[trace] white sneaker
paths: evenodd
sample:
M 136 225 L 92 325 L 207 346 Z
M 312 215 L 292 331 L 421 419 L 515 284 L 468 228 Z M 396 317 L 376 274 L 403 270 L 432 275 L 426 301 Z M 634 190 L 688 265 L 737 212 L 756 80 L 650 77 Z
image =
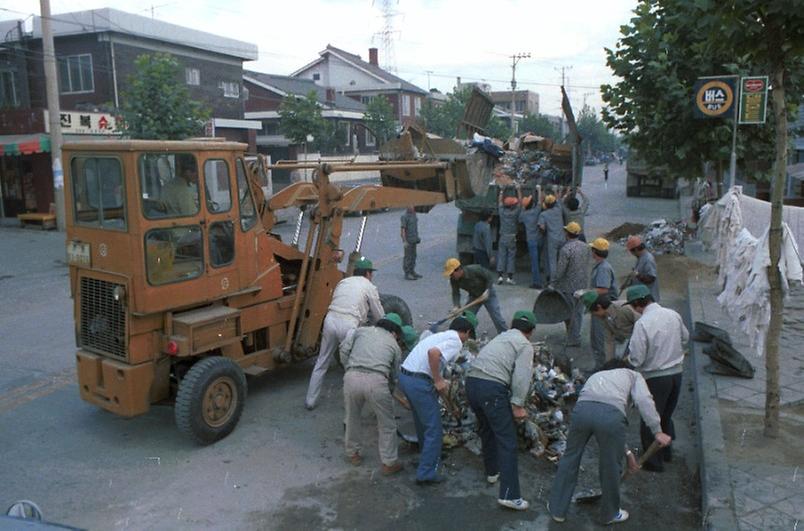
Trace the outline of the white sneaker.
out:
M 506 279 L 505 282 L 508 285 L 515 285 L 516 283 L 513 278 L 510 277 Z
M 504 507 L 515 510 L 523 511 L 528 509 L 529 504 L 525 499 L 520 498 L 515 500 L 498 499 L 498 504 Z
M 549 500 L 546 505 L 547 509 L 547 511 L 550 515 L 553 520 L 558 523 L 562 523 L 566 521 L 566 518 L 553 515 L 550 509 L 550 508 Z
M 619 523 L 623 523 L 629 519 L 629 514 L 625 509 L 620 508 L 618 513 L 616 517 L 605 524 L 607 525 Z
M 504 282 L 504 278 L 503 276 L 499 276 L 497 280 L 497 284 L 500 285 L 502 285 Z
M 492 475 L 488 475 L 486 478 L 488 483 L 491 484 L 496 484 L 499 479 L 499 473 Z

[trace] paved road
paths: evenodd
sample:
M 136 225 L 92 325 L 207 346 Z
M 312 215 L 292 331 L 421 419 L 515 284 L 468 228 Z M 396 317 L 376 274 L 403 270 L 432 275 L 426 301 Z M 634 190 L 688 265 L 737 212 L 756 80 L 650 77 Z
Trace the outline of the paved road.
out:
M 123 420 L 80 401 L 73 374 L 74 331 L 61 235 L 0 228 L 0 363 L 0 446 L 5 452 L 0 468 L 0 505 L 24 498 L 38 501 L 49 519 L 92 529 L 408 528 L 412 529 L 451 528 L 494 529 L 514 527 L 547 528 L 549 523 L 543 507 L 555 466 L 523 454 L 520 466 L 524 493 L 535 509 L 523 514 L 497 510 L 494 490 L 483 483 L 480 460 L 463 449 L 455 450 L 447 461 L 450 481 L 435 489 L 419 489 L 413 484 L 412 455 L 403 454 L 407 470 L 391 480 L 377 475 L 378 458 L 369 451 L 366 463 L 357 470 L 343 462 L 341 375 L 332 370 L 326 381 L 321 407 L 309 413 L 302 408 L 310 362 L 250 381 L 248 403 L 236 432 L 214 446 L 199 448 L 175 431 L 171 408 L 157 407 L 139 418 Z M 453 254 L 457 212 L 452 205 L 441 205 L 419 219 L 423 241 L 418 270 L 425 278 L 414 283 L 403 280 L 398 226 L 400 211 L 371 216 L 362 252 L 380 265 L 376 280 L 382 291 L 405 297 L 419 327 L 450 309 L 449 284 L 439 275 L 444 260 Z M 700 520 L 696 503 L 695 452 L 688 427 L 691 421 L 689 397 L 685 395 L 679 413 L 680 437 L 677 443 L 680 458 L 662 478 L 648 474 L 632 479 L 624 492 L 624 506 L 631 509 L 634 521 L 626 527 L 694 528 Z M 608 187 L 603 186 L 600 167 L 586 169 L 589 182 L 584 188 L 593 199 L 586 234 L 602 233 L 625 221 L 644 222 L 663 215 L 674 217 L 678 211 L 675 201 L 625 200 L 623 168 L 613 166 Z M 524 287 L 526 274 L 519 274 L 520 286 L 500 288 L 504 315 L 532 306 L 536 293 Z M 593 529 L 597 517 L 594 508 L 579 508 L 571 516 L 574 529 Z M 345 228 L 344 249 L 353 246 L 359 219 L 348 219 Z M 586 461 L 580 484 L 595 485 L 595 462 Z M 562 340 L 561 327 L 539 327 L 551 344 Z M 612 259 L 623 273 L 633 259 L 616 249 Z M 671 305 L 684 306 L 673 288 L 662 290 Z M 579 366 L 589 365 L 590 357 L 579 349 L 575 354 Z M 486 312 L 482 312 L 480 327 L 494 331 Z M 665 525 L 657 525 L 656 514 L 672 513 Z M 632 422 L 628 442 L 637 443 L 636 425 Z M 281 227 L 286 236 L 292 227 Z

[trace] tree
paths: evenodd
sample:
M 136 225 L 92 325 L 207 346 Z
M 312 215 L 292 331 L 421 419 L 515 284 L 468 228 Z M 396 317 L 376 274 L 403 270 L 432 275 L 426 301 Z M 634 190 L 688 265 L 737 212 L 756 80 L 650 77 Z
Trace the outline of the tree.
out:
M 594 108 L 585 105 L 579 114 L 577 123 L 577 127 L 582 140 L 584 150 L 590 151 L 593 153 L 610 153 L 615 151 L 618 146 L 618 140 L 616 136 L 611 133 L 603 122 L 598 117 Z
M 463 117 L 465 106 L 471 94 L 471 89 L 465 88 L 447 95 L 447 101 L 437 105 L 430 100 L 426 101 L 422 109 L 421 115 L 427 130 L 431 133 L 447 138 L 454 138 L 457 134 L 458 127 Z
M 500 118 L 493 115 L 486 126 L 486 134 L 490 137 L 506 141 L 511 137 L 512 133 L 511 126 Z
M 766 393 L 764 431 L 767 437 L 779 437 L 780 396 L 778 351 L 783 319 L 784 306 L 781 273 L 779 267 L 782 243 L 782 213 L 788 149 L 788 116 L 795 110 L 804 90 L 804 12 L 799 1 L 791 0 L 733 0 L 718 4 L 716 9 L 712 2 L 699 0 L 690 10 L 694 18 L 690 30 L 696 33 L 703 30 L 705 35 L 714 35 L 706 43 L 706 51 L 717 53 L 726 50 L 741 57 L 760 71 L 770 71 L 772 87 L 773 129 L 775 136 L 769 241 L 770 266 L 768 270 L 770 309 L 770 320 L 765 345 L 766 371 Z
M 279 128 L 283 135 L 289 139 L 291 143 L 299 145 L 308 143 L 307 136 L 312 135 L 316 142 L 324 142 L 334 137 L 334 130 L 328 129 L 322 116 L 316 92 L 312 90 L 303 98 L 292 95 L 285 96 L 278 111 L 280 117 Z
M 397 127 L 392 106 L 385 96 L 377 96 L 367 104 L 364 119 L 367 127 L 374 136 L 378 145 L 383 144 L 395 136 Z
M 553 139 L 553 140 L 560 141 L 560 135 L 557 129 L 549 120 L 546 115 L 538 114 L 534 114 L 526 113 L 520 124 L 520 131 L 525 132 L 531 132 L 537 135 Z
M 186 86 L 183 82 L 183 72 L 177 60 L 169 54 L 141 54 L 135 61 L 135 72 L 129 79 L 129 89 L 123 93 L 122 111 L 127 136 L 138 139 L 178 140 L 201 134 L 205 122 L 210 118 L 210 112 L 199 102 L 192 99 Z

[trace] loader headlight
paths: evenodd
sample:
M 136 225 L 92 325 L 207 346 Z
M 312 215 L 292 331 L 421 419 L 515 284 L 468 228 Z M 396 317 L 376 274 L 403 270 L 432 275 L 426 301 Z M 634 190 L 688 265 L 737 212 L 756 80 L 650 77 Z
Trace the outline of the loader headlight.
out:
M 113 299 L 116 301 L 121 302 L 125 300 L 125 294 L 126 296 L 125 288 L 122 286 L 117 286 L 113 289 L 112 293 Z

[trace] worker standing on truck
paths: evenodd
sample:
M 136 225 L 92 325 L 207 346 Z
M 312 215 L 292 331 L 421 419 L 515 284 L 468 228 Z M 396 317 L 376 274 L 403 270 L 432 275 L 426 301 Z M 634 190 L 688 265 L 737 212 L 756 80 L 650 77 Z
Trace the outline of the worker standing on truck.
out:
M 340 360 L 345 370 L 344 378 L 345 430 L 344 443 L 347 456 L 353 465 L 359 465 L 363 460 L 358 436 L 361 430 L 361 414 L 364 404 L 368 404 L 376 416 L 378 427 L 378 443 L 383 475 L 391 475 L 403 469 L 402 464 L 398 462 L 397 428 L 393 407 L 392 391 L 395 384 L 402 353 L 399 343 L 403 335 L 402 320 L 397 313 L 388 313 L 372 327 L 361 327 L 351 330 L 341 344 L 339 350 Z
M 556 278 L 553 283 L 553 288 L 563 293 L 566 299 L 573 302 L 573 307 L 570 319 L 565 322 L 567 336 L 566 347 L 577 347 L 581 345 L 581 328 L 583 316 L 583 305 L 573 294 L 578 290 L 583 289 L 586 284 L 589 267 L 589 247 L 578 239 L 582 229 L 577 222 L 572 222 L 564 227 L 567 242 L 560 248 L 557 266 Z
M 589 207 L 589 200 L 578 186 L 573 192 L 567 192 L 564 196 L 561 204 L 563 213 L 564 223 L 567 224 L 574 222 L 578 223 L 582 229 L 578 239 L 586 243 L 586 238 L 583 229 L 585 226 L 585 216 Z
M 516 237 L 521 211 L 521 190 L 518 183 L 515 187 L 515 196 L 510 195 L 510 188 L 500 190 L 498 197 L 498 207 L 500 224 L 499 231 L 497 265 L 498 277 L 497 284 L 515 285 L 513 275 L 515 271 L 516 251 Z
M 560 522 L 565 521 L 576 483 L 584 449 L 591 436 L 595 437 L 599 451 L 599 473 L 602 492 L 601 509 L 603 520 L 607 524 L 622 523 L 629 518 L 628 512 L 620 508 L 620 487 L 622 458 L 624 448 L 631 471 L 639 470 L 632 452 L 626 449 L 625 432 L 627 424 L 626 411 L 629 399 L 633 401 L 651 434 L 651 438 L 664 447 L 672 440 L 661 428 L 660 418 L 644 378 L 623 360 L 611 360 L 588 378 L 572 411 L 566 450 L 560 460 L 552 485 L 547 508 L 553 520 Z
M 681 390 L 684 355 L 683 344 L 689 340 L 689 334 L 680 315 L 673 310 L 661 306 L 653 300 L 648 288 L 642 284 L 629 287 L 626 293 L 627 301 L 641 317 L 636 321 L 629 345 L 628 361 L 644 376 L 656 404 L 661 420 L 662 431 L 674 438 L 675 432 L 672 418 Z M 645 469 L 657 472 L 663 471 L 662 459 L 668 463 L 671 459 L 671 450 L 669 446 L 660 453 L 654 456 L 643 465 Z M 651 442 L 650 431 L 643 421 L 640 428 L 643 449 L 647 450 Z
M 528 415 L 524 406 L 528 396 L 532 379 L 534 351 L 530 339 L 536 324 L 536 318 L 532 311 L 516 311 L 511 322 L 511 329 L 497 336 L 481 349 L 467 373 L 465 387 L 467 400 L 477 419 L 478 431 L 481 439 L 483 459 L 487 482 L 493 484 L 500 481 L 498 505 L 516 510 L 526 510 L 530 504 L 521 496 L 518 474 L 517 451 L 517 430 L 514 423 L 523 421 Z
M 472 242 L 473 252 L 475 264 L 480 265 L 487 269 L 491 269 L 496 262 L 493 252 L 493 237 L 491 227 L 491 222 L 493 218 L 493 211 L 489 210 L 482 211 L 480 221 L 474 224 Z
M 317 404 L 324 377 L 333 358 L 334 353 L 349 331 L 356 328 L 367 321 L 372 324 L 381 318 L 384 313 L 377 288 L 371 281 L 374 272 L 373 263 L 362 256 L 355 264 L 353 276 L 341 280 L 336 286 L 324 321 L 319 354 L 312 372 L 305 401 L 305 407 L 311 411 Z
M 540 187 L 538 184 L 534 195 L 523 197 L 523 210 L 521 216 L 521 220 L 525 228 L 526 238 L 531 266 L 531 289 L 542 289 L 539 249 L 542 242 L 542 235 L 538 226 L 538 219 L 541 212 Z
M 475 300 L 488 291 L 488 296 L 482 304 L 487 310 L 492 321 L 498 333 L 504 332 L 507 328 L 501 312 L 499 303 L 494 286 L 494 273 L 477 264 L 462 266 L 459 260 L 455 258 L 450 258 L 445 262 L 443 275 L 450 279 L 452 295 L 453 310 L 461 307 L 460 296 L 460 289 L 466 290 L 468 294 L 468 302 Z M 480 303 L 467 309 L 476 315 L 480 308 Z
M 421 452 L 416 475 L 416 481 L 419 485 L 440 483 L 446 479 L 439 472 L 443 433 L 438 395 L 446 393 L 449 385 L 442 375 L 441 368 L 456 359 L 462 351 L 463 344 L 468 338 L 473 329 L 471 324 L 466 318 L 458 317 L 451 322 L 449 330 L 433 334 L 422 340 L 415 346 L 402 364 L 400 371 L 399 384 L 411 406 Z
M 607 259 L 610 244 L 605 238 L 597 238 L 590 245 L 595 263 L 592 270 L 590 288 L 600 294 L 607 294 L 613 299 L 618 298 L 618 290 L 616 286 L 616 279 L 614 271 Z M 599 319 L 591 318 L 590 341 L 596 369 L 601 367 L 605 361 L 605 328 Z
M 415 270 L 417 255 L 417 245 L 421 242 L 418 231 L 418 219 L 414 206 L 409 206 L 406 211 L 401 217 L 401 236 L 404 248 L 403 269 L 406 280 L 416 280 L 422 277 Z
M 561 209 L 556 206 L 556 195 L 549 194 L 544 197 L 542 210 L 539 216 L 538 221 L 541 231 L 545 234 L 546 244 L 547 261 L 549 274 L 549 281 L 556 280 L 556 271 L 558 256 L 558 251 L 565 241 L 564 230 L 563 215 Z
M 654 302 L 659 302 L 659 285 L 657 275 L 657 267 L 655 258 L 653 254 L 647 250 L 645 245 L 640 236 L 633 235 L 628 238 L 626 245 L 627 250 L 632 254 L 637 257 L 637 261 L 634 270 L 632 274 L 635 281 L 645 285 L 650 289 Z
M 593 319 L 599 319 L 605 327 L 606 335 L 606 361 L 609 361 L 612 357 L 621 358 L 627 354 L 627 346 L 633 331 L 634 325 L 640 316 L 622 299 L 614 300 L 607 294 L 599 294 L 595 291 L 586 291 L 581 297 L 582 303 L 590 313 Z

